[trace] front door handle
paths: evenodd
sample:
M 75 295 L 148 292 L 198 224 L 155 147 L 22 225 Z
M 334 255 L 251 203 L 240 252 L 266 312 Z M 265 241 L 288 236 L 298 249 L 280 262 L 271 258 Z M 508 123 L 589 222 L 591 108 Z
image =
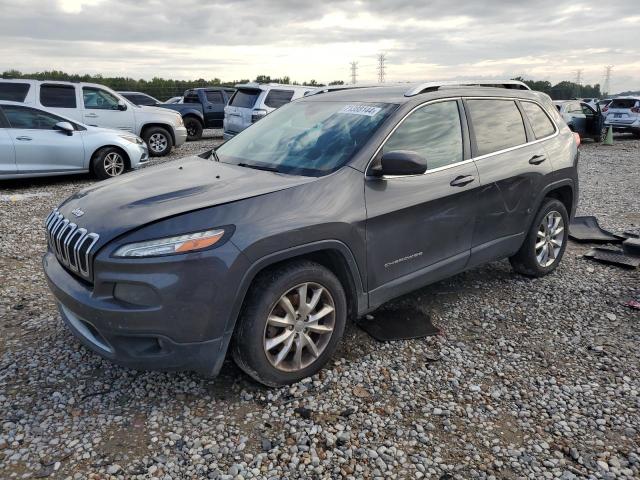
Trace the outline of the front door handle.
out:
M 474 181 L 476 179 L 472 176 L 470 175 L 466 175 L 464 176 L 459 176 L 454 179 L 450 182 L 450 186 L 461 187 L 462 187 Z
M 97 118 L 98 116 L 98 115 L 94 113 L 89 113 L 91 114 L 86 114 L 85 117 L 88 118 Z
M 17 139 L 15 140 L 26 141 L 31 141 L 32 139 L 31 137 L 25 136 L 20 136 L 15 138 Z
M 546 159 L 547 158 L 543 155 L 534 155 L 529 161 L 529 163 L 533 165 L 537 165 L 543 163 Z

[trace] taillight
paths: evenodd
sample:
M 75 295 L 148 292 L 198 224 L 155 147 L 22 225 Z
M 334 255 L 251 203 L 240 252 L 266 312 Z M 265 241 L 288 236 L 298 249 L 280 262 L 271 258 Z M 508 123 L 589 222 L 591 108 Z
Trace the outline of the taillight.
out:
M 604 107 L 603 107 L 601 111 L 603 112 L 607 112 L 609 108 L 610 107 L 606 106 Z
M 257 109 L 252 111 L 251 120 L 252 123 L 254 123 L 265 117 L 267 115 L 267 111 L 262 109 Z
M 640 113 L 640 107 L 633 107 L 632 109 L 631 107 L 631 112 L 636 113 Z
M 575 132 L 573 132 L 574 138 L 578 147 L 581 145 L 581 139 L 579 134 Z

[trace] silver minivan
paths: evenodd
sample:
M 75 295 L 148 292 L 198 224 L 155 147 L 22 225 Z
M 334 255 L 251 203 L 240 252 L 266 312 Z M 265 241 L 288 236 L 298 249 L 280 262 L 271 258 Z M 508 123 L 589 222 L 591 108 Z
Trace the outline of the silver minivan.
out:
M 224 139 L 228 140 L 268 114 L 285 104 L 302 97 L 317 88 L 306 86 L 297 86 L 272 83 L 268 84 L 248 83 L 235 85 L 237 89 L 225 108 L 223 125 L 224 131 Z

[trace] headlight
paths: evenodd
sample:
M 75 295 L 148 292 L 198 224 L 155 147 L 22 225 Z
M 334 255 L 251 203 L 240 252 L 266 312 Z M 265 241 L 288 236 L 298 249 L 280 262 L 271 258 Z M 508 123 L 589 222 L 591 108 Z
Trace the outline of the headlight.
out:
M 113 255 L 116 257 L 147 257 L 177 254 L 200 250 L 211 246 L 218 242 L 223 236 L 225 232 L 223 229 L 215 229 L 183 235 L 127 244 L 117 249 Z
M 144 144 L 144 141 L 139 137 L 131 135 L 119 135 L 119 137 L 131 143 L 135 144 L 140 145 Z
M 182 116 L 178 115 L 176 122 L 177 126 L 183 126 L 184 124 L 184 122 Z

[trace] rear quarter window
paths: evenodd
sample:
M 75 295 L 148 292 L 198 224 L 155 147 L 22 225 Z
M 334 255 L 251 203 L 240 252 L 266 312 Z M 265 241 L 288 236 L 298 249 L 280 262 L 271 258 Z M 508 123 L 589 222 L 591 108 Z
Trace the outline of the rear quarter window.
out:
M 264 101 L 265 105 L 271 108 L 278 108 L 285 104 L 290 102 L 294 94 L 294 90 L 285 90 L 272 89 L 268 93 Z
M 485 155 L 512 147 L 524 144 L 527 142 L 523 119 L 514 101 L 510 100 L 468 100 L 467 104 L 475 138 L 477 156 Z
M 540 106 L 532 102 L 527 102 L 525 101 L 521 103 L 536 138 L 539 139 L 552 135 L 555 131 L 555 127 L 551 120 Z
M 30 84 L 25 83 L 0 82 L 0 100 L 22 102 L 24 101 L 29 90 Z
M 42 106 L 56 108 L 76 108 L 77 104 L 75 87 L 67 85 L 51 85 L 43 84 L 40 88 L 40 102 Z
M 230 100 L 229 105 L 241 108 L 253 108 L 259 95 L 260 95 L 261 90 L 257 89 L 238 89 Z

